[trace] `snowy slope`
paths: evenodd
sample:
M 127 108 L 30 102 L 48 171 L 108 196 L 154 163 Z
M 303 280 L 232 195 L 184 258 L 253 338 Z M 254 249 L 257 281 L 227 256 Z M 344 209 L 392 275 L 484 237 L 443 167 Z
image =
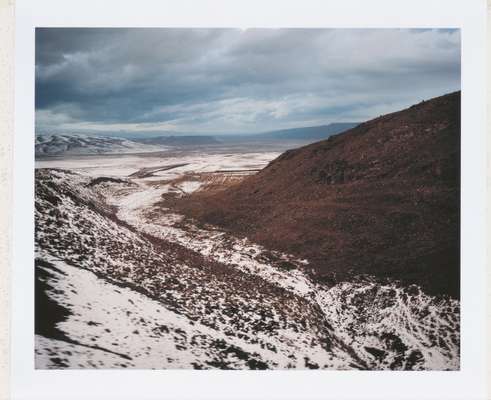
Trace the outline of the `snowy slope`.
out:
M 110 208 L 102 204 L 100 197 L 87 186 L 90 181 L 80 176 L 60 171 L 44 171 L 38 171 L 36 214 L 36 246 L 38 250 L 38 268 L 47 263 L 60 270 L 58 259 L 66 264 L 89 271 L 104 280 L 126 287 L 159 303 L 170 313 L 184 318 L 193 330 L 203 326 L 212 331 L 210 345 L 203 337 L 196 345 L 192 332 L 183 330 L 187 349 L 197 346 L 205 355 L 195 357 L 195 368 L 266 368 L 304 367 L 311 362 L 323 368 L 346 368 L 357 362 L 339 346 L 332 347 L 328 344 L 335 340 L 325 328 L 322 314 L 303 299 L 280 289 L 265 280 L 250 277 L 225 265 L 208 261 L 185 249 L 145 237 L 108 214 Z M 67 327 L 59 322 L 58 326 L 71 340 L 99 343 L 102 339 L 90 335 L 90 325 L 70 331 L 70 316 Z M 80 302 L 69 299 L 71 291 L 60 294 L 62 284 L 58 283 L 46 294 L 63 304 L 78 318 L 81 314 L 71 304 Z M 123 351 L 133 360 L 136 349 L 115 345 L 110 355 Z M 162 361 L 157 367 L 148 359 L 137 366 L 166 368 L 169 363 Z M 155 332 L 147 339 L 152 342 L 151 351 L 161 345 Z M 95 298 L 100 285 L 90 285 L 88 297 Z M 174 367 L 186 365 L 179 359 L 173 363 Z M 132 342 L 140 343 L 142 339 L 139 335 L 133 337 Z M 37 348 L 38 354 L 45 354 L 49 349 Z M 166 354 L 172 349 L 163 347 Z M 162 327 L 164 337 L 168 332 Z M 83 331 L 85 337 L 77 337 Z
M 67 171 L 42 169 L 36 171 L 36 268 L 43 285 L 38 291 L 49 304 L 54 303 L 61 309 L 54 329 L 36 329 L 36 368 L 216 368 L 239 369 L 274 368 L 377 369 L 459 369 L 459 304 L 456 300 L 427 296 L 417 286 L 402 287 L 395 282 L 379 282 L 369 277 L 328 286 L 315 283 L 305 272 L 309 262 L 268 250 L 245 239 L 234 238 L 212 227 L 198 227 L 158 205 L 161 196 L 178 187 L 177 195 L 200 189 L 201 185 L 181 178 L 177 183 L 158 184 L 142 179 L 100 179 Z

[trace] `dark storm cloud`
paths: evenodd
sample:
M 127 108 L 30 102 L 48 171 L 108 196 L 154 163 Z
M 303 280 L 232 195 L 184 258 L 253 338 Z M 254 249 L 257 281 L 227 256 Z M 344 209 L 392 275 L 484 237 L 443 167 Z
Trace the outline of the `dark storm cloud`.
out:
M 192 132 L 248 132 L 320 124 L 336 121 L 363 120 L 444 93 L 460 89 L 460 33 L 456 30 L 392 30 L 251 29 L 246 31 L 235 29 L 93 29 L 45 28 L 36 30 L 36 128 L 38 132 L 69 131 L 94 131 L 101 132 L 165 130 Z

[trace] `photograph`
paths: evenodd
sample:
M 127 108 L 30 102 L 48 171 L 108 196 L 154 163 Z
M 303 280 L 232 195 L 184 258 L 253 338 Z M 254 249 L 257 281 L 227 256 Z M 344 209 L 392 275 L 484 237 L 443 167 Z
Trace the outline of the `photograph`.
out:
M 461 371 L 461 30 L 457 27 L 414 28 L 214 27 L 40 27 L 34 29 L 34 130 L 33 135 L 34 177 L 34 251 L 32 263 L 34 299 L 34 348 L 29 345 L 36 370 L 88 369 L 195 370 L 276 370 Z

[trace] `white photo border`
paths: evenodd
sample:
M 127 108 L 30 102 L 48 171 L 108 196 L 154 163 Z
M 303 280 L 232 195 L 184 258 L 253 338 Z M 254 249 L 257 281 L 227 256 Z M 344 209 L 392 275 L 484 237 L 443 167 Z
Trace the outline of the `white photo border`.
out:
M 136 2 L 112 0 L 97 1 L 35 0 L 16 0 L 15 101 L 14 169 L 11 316 L 11 387 L 13 400 L 171 399 L 210 400 L 252 399 L 256 400 L 331 399 L 486 399 L 486 100 L 486 2 L 482 0 L 322 0 L 267 0 L 140 0 Z M 34 370 L 34 363 L 34 52 L 35 27 L 147 27 L 240 27 L 413 28 L 460 28 L 462 49 L 462 113 L 461 182 L 461 367 L 459 371 L 385 372 L 377 371 L 271 371 L 113 370 Z

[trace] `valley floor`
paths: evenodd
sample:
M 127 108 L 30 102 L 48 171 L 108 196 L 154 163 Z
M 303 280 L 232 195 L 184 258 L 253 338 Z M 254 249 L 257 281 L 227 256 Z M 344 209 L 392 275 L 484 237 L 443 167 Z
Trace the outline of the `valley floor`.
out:
M 287 368 L 456 370 L 460 363 L 460 306 L 457 300 L 426 295 L 419 287 L 377 281 L 369 276 L 328 286 L 316 282 L 309 273 L 309 261 L 263 247 L 246 239 L 234 237 L 213 226 L 203 226 L 163 207 L 161 202 L 167 195 L 177 199 L 199 190 L 220 190 L 261 169 L 278 154 L 273 152 L 205 154 L 195 152 L 182 156 L 134 156 L 63 159 L 36 163 L 36 329 L 35 360 L 37 368 L 111 368 L 280 369 Z

